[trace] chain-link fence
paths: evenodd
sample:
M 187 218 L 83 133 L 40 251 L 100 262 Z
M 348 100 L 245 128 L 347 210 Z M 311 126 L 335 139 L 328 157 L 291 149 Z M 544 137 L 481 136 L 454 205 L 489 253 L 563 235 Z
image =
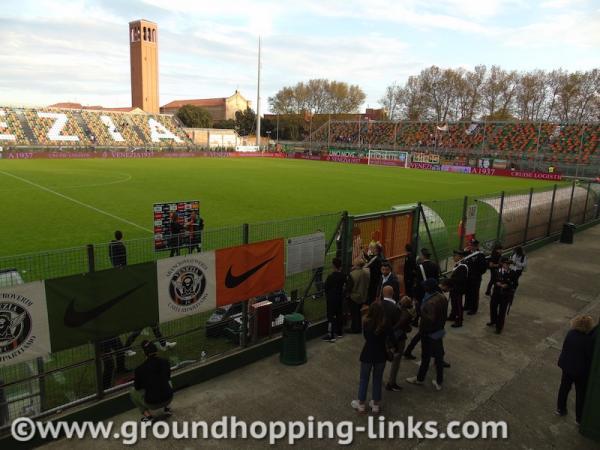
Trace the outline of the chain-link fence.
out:
M 571 183 L 513 192 L 505 192 L 411 205 L 403 209 L 354 217 L 339 213 L 207 230 L 202 233 L 202 250 L 206 251 L 277 238 L 287 239 L 323 231 L 326 239 L 324 267 L 286 276 L 285 291 L 272 294 L 274 324 L 281 315 L 301 309 L 309 321 L 318 321 L 325 317 L 325 302 L 322 297 L 323 284 L 331 270 L 329 263 L 334 256 L 341 256 L 348 267 L 353 259 L 366 251 L 370 242 L 380 242 L 401 279 L 405 244 L 417 241 L 419 249 L 429 248 L 444 271 L 450 269 L 453 250 L 465 246 L 474 235 L 488 252 L 497 241 L 507 248 L 552 235 L 561 231 L 565 223 L 583 224 L 600 218 L 600 185 Z M 142 338 L 155 339 L 162 343 L 177 345 L 165 353 L 174 368 L 178 369 L 251 344 L 247 327 L 251 313 L 247 301 L 141 330 L 141 339 L 132 332 L 103 341 L 53 353 L 47 357 L 23 363 L 0 367 L 0 428 L 16 417 L 46 415 L 70 405 L 102 397 L 106 392 L 128 386 L 132 377 L 131 369 L 143 362 L 143 354 L 137 346 Z M 14 272 L 16 282 L 28 282 L 110 269 L 109 242 L 64 250 L 0 258 L 0 275 Z M 126 241 L 128 265 L 170 257 L 169 251 L 155 252 L 153 238 Z M 180 253 L 190 252 L 184 246 Z

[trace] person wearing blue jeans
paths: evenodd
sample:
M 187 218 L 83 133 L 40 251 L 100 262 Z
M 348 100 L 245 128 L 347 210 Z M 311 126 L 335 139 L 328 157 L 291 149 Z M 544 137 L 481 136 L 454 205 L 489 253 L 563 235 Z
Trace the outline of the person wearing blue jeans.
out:
M 370 305 L 363 324 L 363 333 L 365 341 L 360 357 L 361 366 L 360 371 L 360 379 L 358 393 L 358 399 L 351 402 L 351 406 L 360 413 L 366 412 L 366 401 L 369 381 L 372 372 L 372 398 L 370 404 L 373 413 L 379 413 L 382 394 L 383 375 L 387 357 L 386 342 L 389 336 L 389 331 L 386 326 L 385 316 L 383 307 L 380 302 L 375 302 Z

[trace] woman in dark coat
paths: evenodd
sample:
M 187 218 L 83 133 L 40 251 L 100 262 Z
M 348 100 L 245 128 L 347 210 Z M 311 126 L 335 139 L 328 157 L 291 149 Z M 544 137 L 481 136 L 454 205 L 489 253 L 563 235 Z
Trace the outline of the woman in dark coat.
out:
M 567 416 L 567 398 L 573 384 L 575 385 L 576 395 L 576 422 L 580 423 L 582 415 L 588 380 L 592 361 L 593 347 L 593 335 L 591 332 L 595 326 L 591 316 L 576 316 L 571 323 L 571 330 L 567 333 L 558 362 L 558 366 L 562 369 L 562 376 L 558 396 L 556 414 L 560 416 Z

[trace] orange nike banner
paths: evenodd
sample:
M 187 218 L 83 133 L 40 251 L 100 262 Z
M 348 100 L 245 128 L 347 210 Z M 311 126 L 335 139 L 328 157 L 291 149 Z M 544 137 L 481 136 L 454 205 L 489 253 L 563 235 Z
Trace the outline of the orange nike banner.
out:
M 215 252 L 216 274 L 216 305 L 221 306 L 234 303 L 270 293 L 284 288 L 285 282 L 284 255 L 284 239 L 279 239 L 267 241 L 218 250 Z

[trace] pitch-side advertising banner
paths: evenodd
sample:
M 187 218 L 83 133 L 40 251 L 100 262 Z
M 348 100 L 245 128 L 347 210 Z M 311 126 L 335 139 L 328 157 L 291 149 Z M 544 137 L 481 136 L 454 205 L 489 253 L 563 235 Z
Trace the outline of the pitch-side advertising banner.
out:
M 159 304 L 159 318 L 161 323 L 198 313 L 216 309 L 215 255 L 213 251 L 164 259 L 157 261 L 158 298 Z
M 237 302 L 283 289 L 285 284 L 284 253 L 284 239 L 278 239 L 224 249 L 216 250 L 216 266 L 217 306 L 220 306 Z
M 0 366 L 9 365 L 47 355 L 51 352 L 49 328 L 44 281 L 39 281 L 7 288 L 0 289 Z

